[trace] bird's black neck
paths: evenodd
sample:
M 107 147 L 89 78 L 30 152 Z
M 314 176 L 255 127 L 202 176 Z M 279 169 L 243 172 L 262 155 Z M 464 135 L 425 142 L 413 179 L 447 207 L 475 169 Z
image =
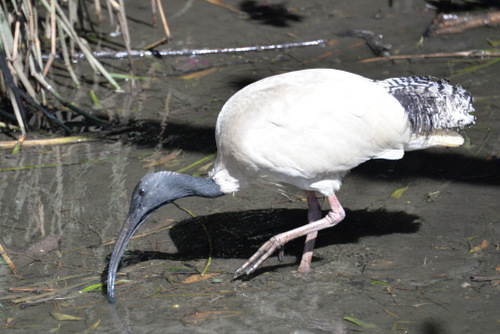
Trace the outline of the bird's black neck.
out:
M 188 175 L 175 173 L 175 187 L 171 184 L 173 188 L 180 192 L 179 197 L 195 196 L 211 198 L 218 197 L 224 195 L 224 194 L 221 190 L 220 186 L 216 184 L 212 178 L 206 178 L 196 177 Z
M 193 183 L 195 191 L 194 196 L 206 197 L 211 198 L 218 197 L 224 195 L 224 194 L 221 190 L 220 186 L 216 184 L 212 178 L 207 178 L 193 177 Z

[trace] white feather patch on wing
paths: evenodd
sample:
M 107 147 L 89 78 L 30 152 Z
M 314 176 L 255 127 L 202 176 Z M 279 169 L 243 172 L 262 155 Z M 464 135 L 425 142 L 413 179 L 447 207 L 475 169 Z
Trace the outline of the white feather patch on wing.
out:
M 402 149 L 400 150 L 389 150 L 382 152 L 374 157 L 374 159 L 379 159 L 394 160 L 398 160 L 404 157 L 404 150 Z

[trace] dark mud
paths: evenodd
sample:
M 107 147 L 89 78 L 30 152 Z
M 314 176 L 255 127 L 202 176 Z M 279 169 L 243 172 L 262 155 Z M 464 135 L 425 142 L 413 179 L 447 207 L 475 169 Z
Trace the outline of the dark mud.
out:
M 2 333 L 90 332 L 105 333 L 391 333 L 492 333 L 500 331 L 499 303 L 500 249 L 499 107 L 500 65 L 489 59 L 438 58 L 360 63 L 376 55 L 359 37 L 339 37 L 335 33 L 355 29 L 370 30 L 383 35 L 383 41 L 392 45 L 391 54 L 422 54 L 491 48 L 487 39 L 498 40 L 498 29 L 489 27 L 418 41 L 436 14 L 421 1 L 269 1 L 274 7 L 261 7 L 260 2 L 224 1 L 245 13 L 240 15 L 205 1 L 172 0 L 165 4 L 174 39 L 169 45 L 173 50 L 263 45 L 322 39 L 335 41 L 325 46 L 253 53 L 138 59 L 133 63 L 140 77 L 136 92 L 115 94 L 83 64 L 75 67 L 86 83 L 82 89 L 72 89 L 65 76 L 55 73 L 51 80 L 65 87 L 64 96 L 91 111 L 87 90 L 94 89 L 106 110 L 93 112 L 127 125 L 132 119 L 134 131 L 119 132 L 97 142 L 55 147 L 25 148 L 16 157 L 0 151 L 0 168 L 38 166 L 0 173 L 1 243 L 8 251 L 22 279 L 15 278 L 5 262 L 0 265 Z M 112 244 L 128 210 L 130 193 L 138 180 L 150 170 L 179 170 L 216 152 L 213 131 L 217 114 L 226 99 L 241 87 L 260 78 L 287 71 L 316 67 L 337 68 L 377 79 L 394 76 L 433 75 L 461 84 L 475 96 L 477 125 L 465 130 L 466 144 L 460 148 L 408 153 L 402 161 L 372 161 L 359 167 L 346 177 L 338 198 L 347 210 L 347 218 L 337 227 L 320 233 L 310 275 L 299 275 L 295 272 L 302 247 L 301 239 L 286 246 L 284 264 L 272 257 L 252 276 L 232 281 L 233 272 L 270 236 L 303 224 L 307 213 L 303 192 L 291 189 L 287 197 L 262 189 L 251 189 L 217 199 L 186 198 L 158 211 L 145 223 L 127 249 L 118 278 L 116 305 L 109 305 L 104 291 L 83 289 L 104 283 Z M 134 49 L 139 49 L 162 37 L 162 31 L 151 26 L 148 4 L 129 1 L 127 8 Z M 203 270 L 209 258 L 211 263 L 207 280 L 190 283 L 184 280 Z M 183 152 L 165 165 L 146 166 L 179 149 Z M 181 75 L 216 68 L 209 75 L 189 80 L 178 79 Z M 212 158 L 186 172 L 203 175 L 211 166 Z M 126 72 L 126 61 L 106 61 L 113 70 Z M 51 312 L 79 317 L 74 321 L 55 320 Z M 392 192 L 408 187 L 399 200 L 391 197 Z M 47 247 L 39 254 L 33 254 L 33 245 Z M 61 237 L 57 245 L 50 243 L 47 237 Z M 37 295 L 16 289 L 36 289 Z M 121 82 L 127 92 L 131 82 Z M 107 43 L 121 45 L 119 38 Z

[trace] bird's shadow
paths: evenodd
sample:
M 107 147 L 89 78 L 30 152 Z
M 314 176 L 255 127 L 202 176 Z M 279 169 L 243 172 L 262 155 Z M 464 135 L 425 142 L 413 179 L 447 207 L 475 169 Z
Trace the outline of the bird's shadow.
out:
M 291 22 L 300 22 L 302 19 L 302 17 L 292 12 L 283 4 L 259 4 L 257 1 L 249 0 L 247 1 L 243 1 L 240 5 L 240 10 L 248 14 L 250 19 L 259 22 L 263 24 L 272 26 L 277 27 L 289 27 Z
M 170 229 L 170 237 L 177 249 L 176 254 L 151 251 L 127 251 L 122 258 L 122 267 L 148 260 L 157 259 L 184 261 L 205 258 L 210 254 L 214 258 L 241 258 L 246 259 L 252 256 L 262 244 L 269 240 L 274 235 L 302 226 L 307 220 L 307 210 L 299 209 L 267 209 L 213 214 L 185 220 L 178 223 Z M 397 233 L 414 233 L 418 231 L 420 225 L 418 216 L 402 212 L 391 212 L 381 209 L 376 211 L 360 210 L 353 211 L 346 209 L 346 219 L 336 226 L 320 231 L 316 243 L 316 249 L 337 244 L 357 243 L 361 237 L 386 235 Z M 285 254 L 296 256 L 298 262 L 303 250 L 304 237 L 286 243 Z M 283 264 L 282 266 L 290 266 L 295 264 Z
M 466 1 L 452 1 L 430 0 L 426 0 L 429 4 L 436 7 L 438 13 L 464 12 L 470 12 L 476 10 L 490 10 L 494 7 L 500 7 L 498 0 L 488 0 Z

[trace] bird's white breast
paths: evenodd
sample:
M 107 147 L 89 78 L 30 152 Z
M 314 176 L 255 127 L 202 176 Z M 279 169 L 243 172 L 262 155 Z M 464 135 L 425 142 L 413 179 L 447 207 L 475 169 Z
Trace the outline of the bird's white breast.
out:
M 290 184 L 306 190 L 314 190 L 328 196 L 340 188 L 342 177 L 351 169 L 365 161 L 374 158 L 397 159 L 403 157 L 405 144 L 410 140 L 408 117 L 398 101 L 371 80 L 346 72 L 327 69 L 315 69 L 292 72 L 267 78 L 245 87 L 230 98 L 222 109 L 217 121 L 216 132 L 218 155 L 212 176 L 224 192 L 233 192 L 251 183 L 272 184 Z

